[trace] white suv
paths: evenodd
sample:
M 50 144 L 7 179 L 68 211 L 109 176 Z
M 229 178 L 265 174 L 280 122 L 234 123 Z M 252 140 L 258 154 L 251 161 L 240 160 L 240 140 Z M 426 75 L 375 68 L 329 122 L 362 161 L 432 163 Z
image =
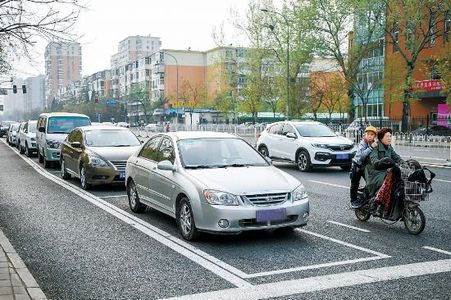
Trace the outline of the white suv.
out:
M 316 166 L 339 166 L 345 170 L 350 170 L 352 158 L 355 154 L 354 144 L 351 140 L 336 135 L 330 128 L 319 122 L 297 122 L 285 121 L 271 124 L 262 132 L 257 142 L 257 148 L 260 153 L 271 158 L 291 161 L 296 163 L 300 171 L 309 171 Z

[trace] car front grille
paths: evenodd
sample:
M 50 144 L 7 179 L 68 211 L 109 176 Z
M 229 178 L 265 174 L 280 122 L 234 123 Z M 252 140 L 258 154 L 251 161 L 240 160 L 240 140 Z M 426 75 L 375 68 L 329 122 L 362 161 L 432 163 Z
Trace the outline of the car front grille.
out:
M 242 227 L 259 227 L 275 225 L 279 225 L 291 223 L 295 222 L 298 218 L 298 215 L 289 215 L 283 220 L 276 220 L 265 222 L 257 222 L 256 218 L 250 219 L 243 219 L 239 220 L 239 226 Z
M 126 167 L 126 165 L 127 161 L 110 161 L 116 168 L 119 171 L 125 171 Z
M 242 197 L 244 201 L 249 203 L 253 205 L 262 206 L 280 204 L 284 202 L 289 198 L 290 194 L 291 193 L 266 193 L 266 194 L 244 195 Z
M 333 151 L 345 151 L 350 150 L 354 147 L 351 145 L 328 145 L 328 148 Z

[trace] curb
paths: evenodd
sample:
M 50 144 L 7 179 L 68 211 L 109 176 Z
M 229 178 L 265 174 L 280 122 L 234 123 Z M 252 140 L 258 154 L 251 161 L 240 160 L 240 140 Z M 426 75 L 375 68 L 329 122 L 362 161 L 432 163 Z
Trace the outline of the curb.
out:
M 31 298 L 31 299 L 42 300 L 47 300 L 47 298 L 30 272 L 23 261 L 19 256 L 1 229 L 0 230 L 0 246 L 6 254 L 7 258 L 10 262 L 23 283 L 23 284 Z

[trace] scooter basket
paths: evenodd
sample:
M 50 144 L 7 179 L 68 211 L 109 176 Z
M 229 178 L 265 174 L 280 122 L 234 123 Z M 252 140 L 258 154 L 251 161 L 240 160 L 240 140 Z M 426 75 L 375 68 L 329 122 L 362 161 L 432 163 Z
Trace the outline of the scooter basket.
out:
M 416 202 L 429 200 L 429 194 L 427 191 L 426 184 L 418 182 L 405 181 L 404 183 L 404 187 L 405 199 L 408 201 Z

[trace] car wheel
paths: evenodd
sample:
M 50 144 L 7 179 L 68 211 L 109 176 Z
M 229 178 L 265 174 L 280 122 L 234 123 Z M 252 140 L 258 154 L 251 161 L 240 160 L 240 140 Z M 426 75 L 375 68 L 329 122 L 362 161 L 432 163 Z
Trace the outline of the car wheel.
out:
M 45 158 L 47 157 L 43 156 L 43 160 L 44 168 L 49 168 L 50 166 L 50 162 Z
M 32 152 L 29 148 L 27 143 L 26 142 L 25 152 L 27 156 L 27 157 L 31 157 L 32 156 Z
M 261 146 L 259 149 L 259 151 L 263 156 L 268 157 L 269 157 L 269 152 L 266 146 Z
M 309 155 L 305 150 L 303 150 L 298 153 L 296 160 L 296 162 L 297 166 L 300 171 L 305 172 L 311 171 L 312 168 Z
M 90 188 L 90 184 L 87 182 L 87 178 L 86 169 L 83 165 L 80 168 L 80 181 L 82 189 L 86 190 Z
M 19 143 L 19 150 L 20 154 L 24 154 L 25 152 L 25 148 L 21 145 Z
M 127 194 L 129 202 L 130 209 L 135 213 L 141 213 L 145 211 L 146 206 L 140 202 L 140 200 L 138 192 L 135 184 L 133 180 L 130 180 L 128 184 L 127 185 Z
M 184 197 L 180 202 L 177 214 L 177 221 L 179 228 L 181 234 L 183 238 L 189 241 L 194 241 L 199 237 L 199 233 L 195 225 L 192 209 L 190 204 L 188 198 Z
M 38 159 L 39 163 L 43 163 L 44 159 L 43 161 L 43 157 L 40 152 L 39 147 L 37 151 L 38 155 Z
M 341 166 L 341 169 L 345 171 L 350 171 L 351 170 L 351 166 L 350 165 L 348 166 Z
M 70 178 L 71 176 L 71 175 L 67 173 L 65 166 L 65 163 L 63 159 L 62 158 L 60 164 L 61 172 L 60 170 L 61 174 L 61 178 L 66 180 Z

